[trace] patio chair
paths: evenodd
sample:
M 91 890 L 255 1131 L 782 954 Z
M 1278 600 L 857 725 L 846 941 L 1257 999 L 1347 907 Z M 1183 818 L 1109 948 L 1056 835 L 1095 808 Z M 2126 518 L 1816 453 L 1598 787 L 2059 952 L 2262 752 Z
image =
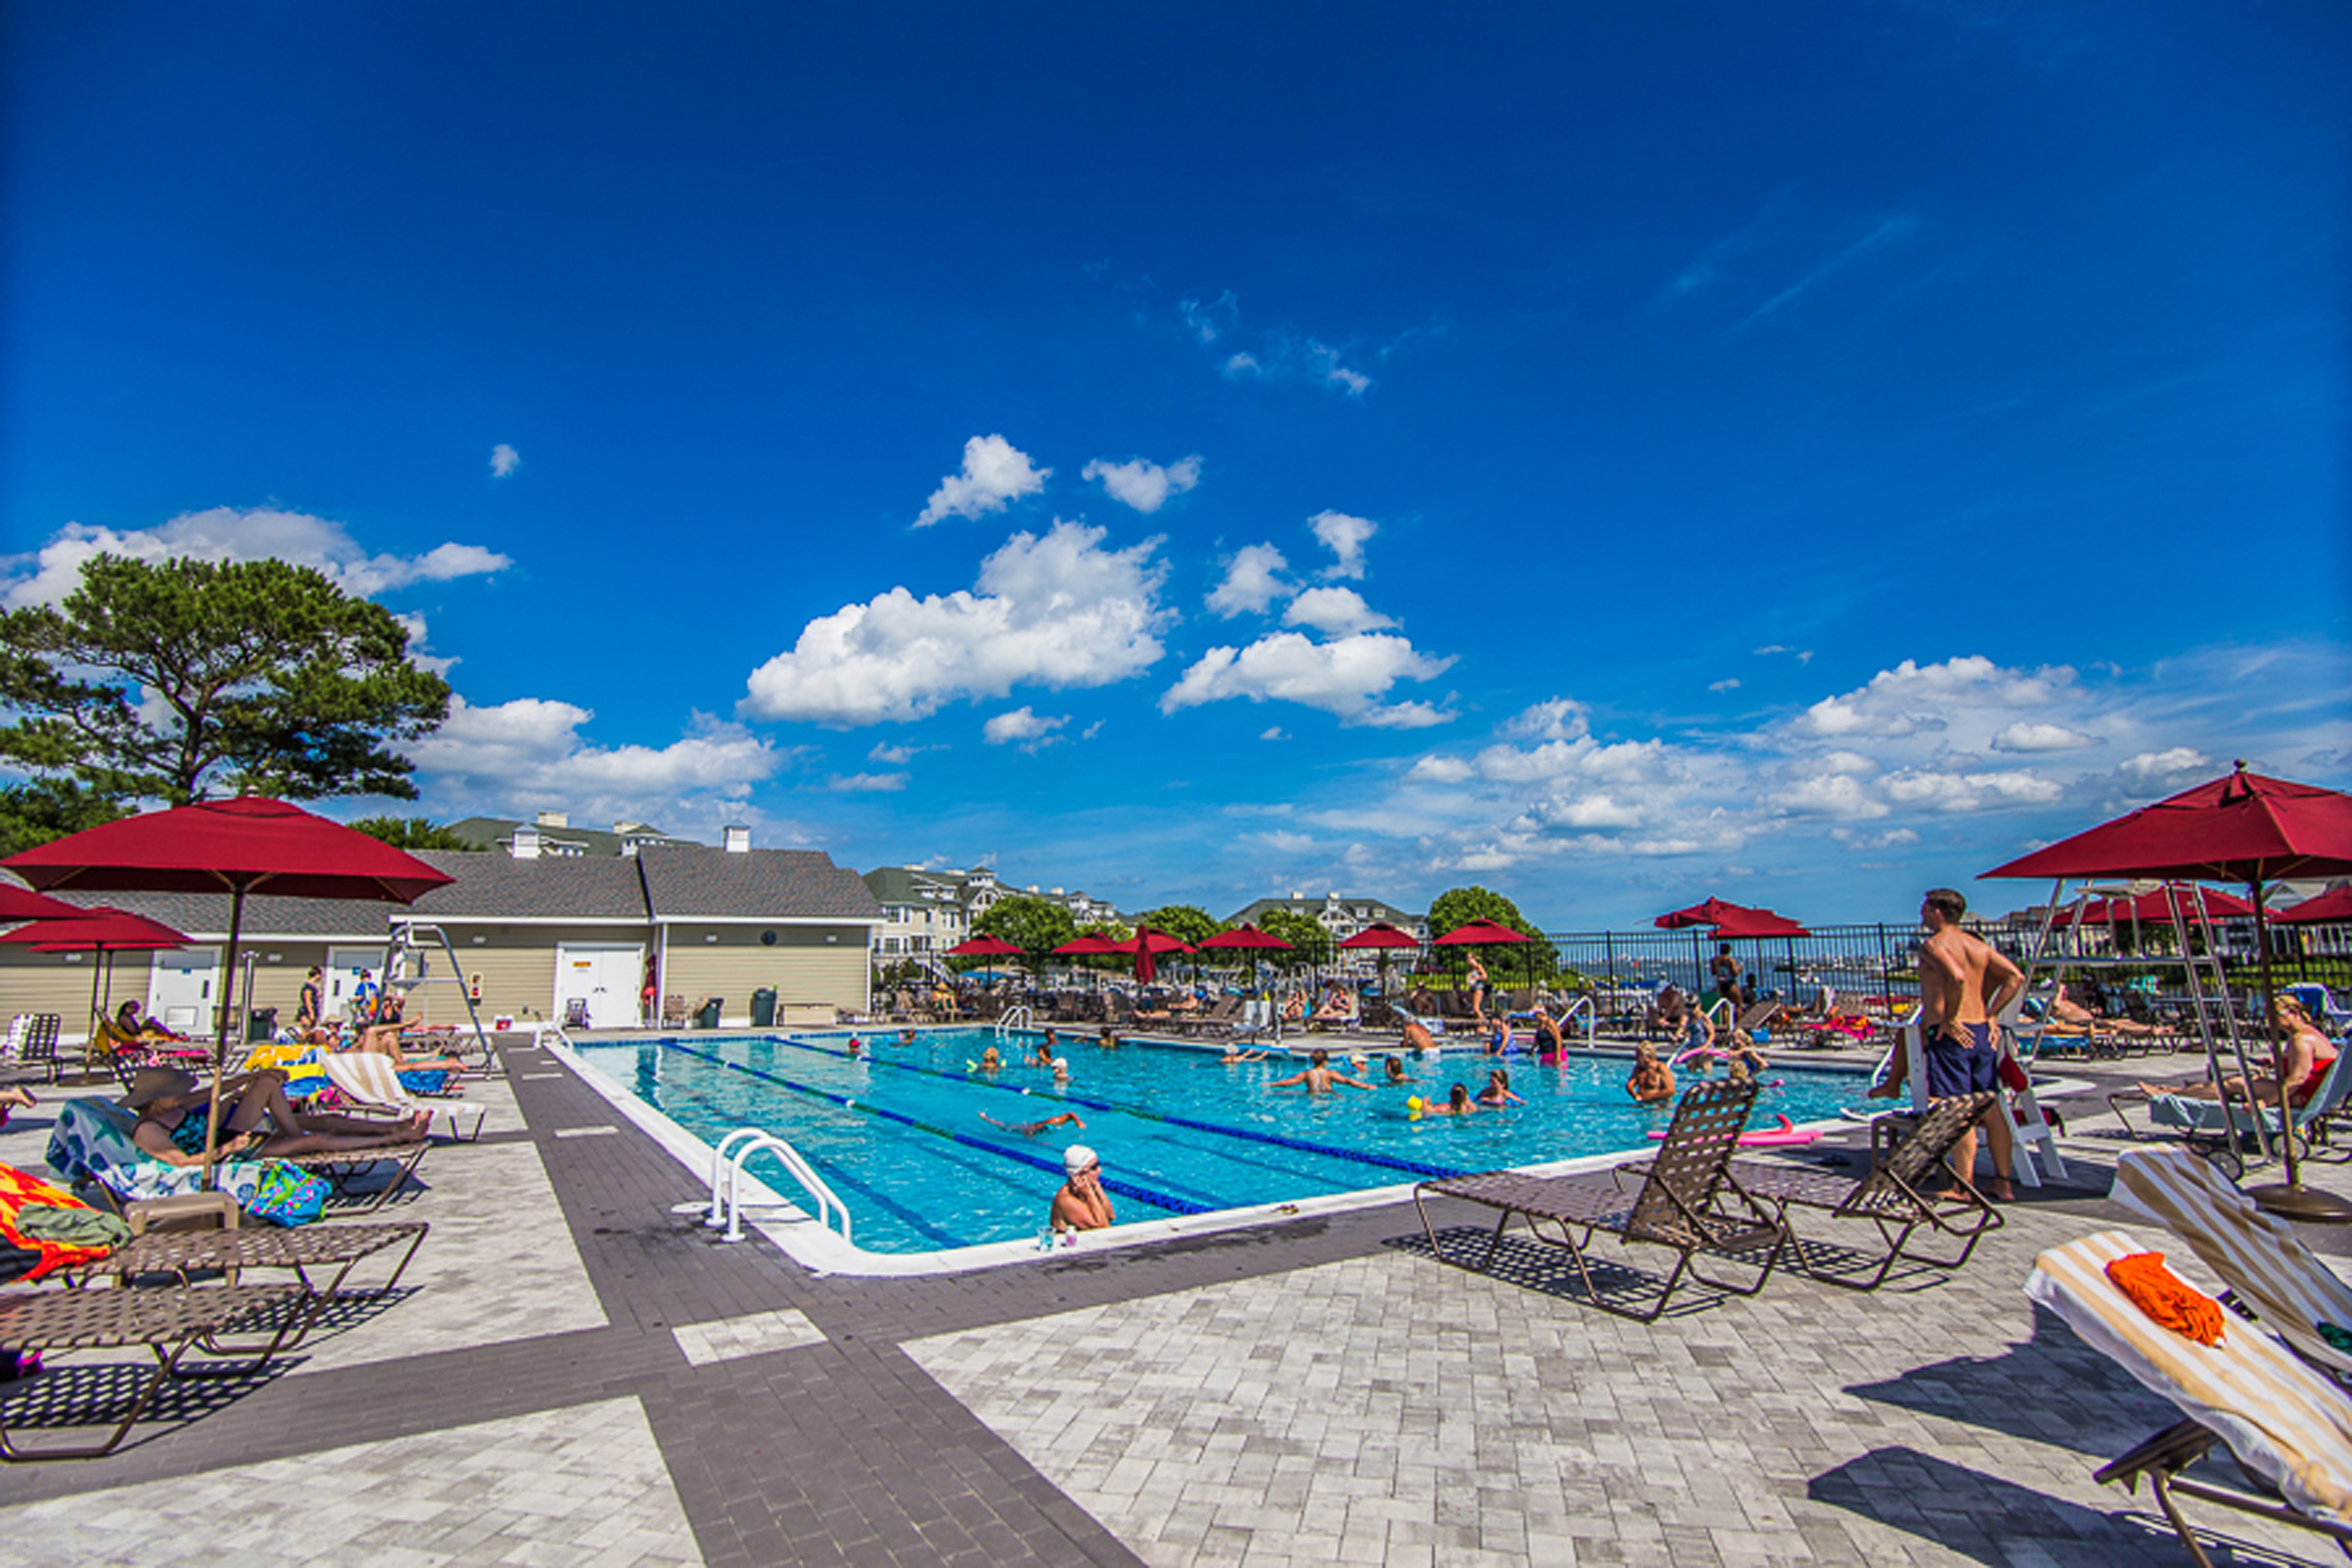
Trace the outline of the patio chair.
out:
M 389 1297 L 429 1232 L 427 1221 L 391 1223 L 318 1225 L 287 1230 L 271 1227 L 200 1230 L 149 1231 L 106 1256 L 73 1271 L 77 1284 L 108 1277 L 120 1288 L 130 1288 L 133 1280 L 165 1274 L 185 1287 L 199 1274 L 219 1274 L 231 1286 L 242 1283 L 243 1270 L 285 1269 L 295 1274 L 296 1317 L 278 1337 L 277 1349 L 294 1349 L 342 1293 L 343 1283 L 362 1260 L 407 1242 L 389 1278 L 354 1298 Z M 224 1356 L 256 1354 L 254 1347 L 227 1347 L 214 1333 L 198 1342 L 206 1353 Z M 313 1282 L 312 1270 L 335 1269 L 323 1285 Z
M 1757 1093 L 1754 1084 L 1728 1080 L 1696 1086 L 1686 1094 L 1640 1188 L 1630 1199 L 1611 1174 L 1538 1178 L 1507 1170 L 1419 1183 L 1412 1194 L 1434 1255 L 1446 1261 L 1424 1200 L 1434 1195 L 1496 1208 L 1501 1213 L 1478 1270 L 1491 1269 L 1511 1218 L 1520 1215 L 1533 1239 L 1567 1248 L 1593 1306 L 1645 1323 L 1661 1315 L 1686 1273 L 1718 1290 L 1751 1296 L 1763 1288 L 1790 1237 L 1778 1215 L 1748 1197 L 1730 1175 L 1730 1163 Z M 1610 1301 L 1597 1290 L 1588 1258 L 1589 1244 L 1596 1232 L 1609 1232 L 1623 1243 L 1661 1246 L 1679 1254 L 1655 1303 L 1645 1312 Z M 1746 1286 L 1707 1277 L 1694 1264 L 1698 1251 L 1746 1253 L 1770 1247 L 1755 1282 Z M 1557 1243 L 1539 1229 L 1544 1220 L 1556 1224 L 1561 1234 Z M 1723 1207 L 1726 1197 L 1740 1212 Z
M 467 1142 L 478 1138 L 488 1107 L 448 1096 L 420 1102 L 401 1082 L 400 1073 L 389 1058 L 377 1053 L 353 1051 L 326 1054 L 321 1063 L 326 1077 L 363 1114 L 377 1113 L 404 1118 L 422 1113 L 441 1125 L 451 1141 Z
M 1797 1267 L 1821 1283 L 1867 1292 L 1883 1284 L 1916 1231 L 1924 1227 L 1961 1241 L 1959 1252 L 1948 1259 L 1912 1254 L 1913 1261 L 1947 1270 L 1964 1267 L 1982 1236 L 2004 1221 L 1963 1176 L 1946 1195 L 1929 1194 L 1927 1186 L 1946 1165 L 1954 1147 L 1999 1100 L 1992 1092 L 1936 1102 L 1918 1125 L 1865 1178 L 1847 1178 L 1812 1167 L 1777 1162 L 1734 1160 L 1729 1173 L 1742 1193 L 1777 1209 L 1785 1223 L 1788 1207 L 1818 1208 L 1837 1218 L 1867 1220 L 1876 1226 L 1887 1249 L 1867 1280 L 1815 1267 L 1792 1230 Z
M 686 1025 L 687 1011 L 685 997 L 679 994 L 667 994 L 662 1001 L 660 1027 L 666 1030 L 682 1030 Z M 901 993 L 901 1005 L 904 1006 L 904 993 Z
M 125 1204 L 202 1191 L 205 1185 L 201 1166 L 178 1166 L 147 1157 L 130 1139 L 137 1117 L 110 1101 L 81 1097 L 62 1102 L 44 1155 L 48 1165 L 80 1188 L 85 1184 Z M 432 1145 L 421 1140 L 368 1149 L 226 1161 L 215 1165 L 215 1185 L 248 1206 L 257 1200 L 265 1167 L 273 1159 L 322 1176 L 340 1197 L 363 1204 L 362 1212 L 379 1206 L 404 1186 Z M 387 1162 L 397 1165 L 393 1178 L 377 1193 L 361 1195 L 348 1185 L 360 1172 Z
M 2202 1263 L 2226 1284 L 2229 1301 L 2251 1312 L 2306 1360 L 2339 1379 L 2352 1380 L 2352 1353 L 2328 1342 L 2320 1324 L 2352 1331 L 2352 1289 L 2304 1245 L 2289 1223 L 2262 1211 L 2250 1197 L 2206 1162 L 2178 1148 L 2128 1151 L 2118 1162 L 2112 1198 L 2164 1226 L 2189 1246 Z
M 0 1423 L 0 1461 L 26 1462 L 103 1457 L 115 1450 L 165 1386 L 174 1376 L 247 1376 L 264 1369 L 301 1316 L 299 1286 L 219 1286 L 91 1291 L 60 1289 L 0 1295 L 0 1346 L 19 1353 L 145 1347 L 159 1363 L 121 1419 L 99 1444 L 27 1449 L 18 1445 Z M 275 1335 L 256 1352 L 239 1352 L 239 1365 L 182 1366 L 183 1358 L 228 1331 L 275 1320 Z
M 2176 1129 L 2190 1149 L 2221 1165 L 2232 1177 L 2242 1174 L 2245 1154 L 2230 1148 L 2230 1121 L 2234 1122 L 2240 1147 L 2247 1152 L 2258 1149 L 2255 1115 L 2241 1100 L 2230 1100 L 2226 1113 L 2223 1102 L 2176 1094 L 2145 1097 L 2128 1089 L 2106 1097 L 2131 1136 L 2145 1136 L 2130 1126 L 2124 1106 L 2135 1099 L 2145 1099 L 2151 1124 Z M 2286 1125 L 2298 1141 L 2298 1155 L 2309 1154 L 2313 1141 L 2328 1139 L 2330 1119 L 2344 1113 L 2346 1098 L 2352 1094 L 2352 1071 L 2345 1067 L 2346 1053 L 2340 1053 L 2303 1105 L 2290 1105 Z M 2261 1124 L 2275 1148 L 2282 1133 L 2278 1106 L 2267 1102 L 2260 1107 Z
M 2191 1497 L 2328 1536 L 2341 1546 L 2352 1545 L 2352 1527 L 2342 1522 L 2352 1511 L 2352 1399 L 2259 1328 L 2227 1319 L 2221 1344 L 2208 1347 L 2154 1322 L 2106 1276 L 2106 1263 L 2146 1250 L 2126 1231 L 2105 1231 L 2040 1253 L 2025 1289 L 2029 1298 L 2063 1318 L 2085 1344 L 2109 1356 L 2144 1387 L 2175 1403 L 2186 1417 L 2093 1473 L 2098 1483 L 2121 1482 L 2133 1491 L 2143 1475 L 2190 1558 L 2201 1568 L 2214 1568 L 2175 1498 Z M 2249 1476 L 2277 1490 L 2278 1498 L 2255 1495 L 2180 1474 L 2218 1444 L 2225 1445 Z
M 32 1014 L 17 1050 L 15 1058 L 21 1065 L 41 1067 L 45 1072 L 47 1083 L 56 1084 L 63 1066 L 58 1054 L 63 1019 L 58 1013 Z
M 1734 1028 L 1754 1036 L 1759 1030 L 1768 1029 L 1785 1009 L 1784 1003 L 1768 1000 L 1754 1003 L 1741 1011 L 1734 1023 Z
M 2296 998 L 2303 1005 L 2307 1015 L 2331 1037 L 2341 1038 L 2352 1025 L 2352 1007 L 2337 1006 L 2327 985 L 2307 982 L 2280 987 L 2281 991 Z

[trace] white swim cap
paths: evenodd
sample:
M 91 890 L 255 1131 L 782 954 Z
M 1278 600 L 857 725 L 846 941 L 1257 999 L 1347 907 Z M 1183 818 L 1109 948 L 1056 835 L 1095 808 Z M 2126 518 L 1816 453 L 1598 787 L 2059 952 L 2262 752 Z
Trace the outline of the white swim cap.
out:
M 1074 1176 L 1096 1165 L 1099 1161 L 1094 1152 L 1085 1145 L 1072 1145 L 1065 1152 L 1064 1160 L 1066 1173 Z

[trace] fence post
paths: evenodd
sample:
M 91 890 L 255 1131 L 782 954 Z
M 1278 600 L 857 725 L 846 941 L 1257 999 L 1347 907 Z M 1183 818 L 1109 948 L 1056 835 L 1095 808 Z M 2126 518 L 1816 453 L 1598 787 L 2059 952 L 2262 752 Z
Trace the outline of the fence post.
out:
M 1891 1009 L 1892 1000 L 1891 962 L 1886 930 L 1883 923 L 1876 927 L 1881 960 L 1880 976 L 1882 983 L 1884 1004 Z

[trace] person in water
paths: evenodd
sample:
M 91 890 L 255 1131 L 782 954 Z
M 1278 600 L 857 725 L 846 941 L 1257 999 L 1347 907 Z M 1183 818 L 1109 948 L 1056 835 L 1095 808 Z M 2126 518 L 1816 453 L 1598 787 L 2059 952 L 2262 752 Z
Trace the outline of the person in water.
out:
M 1085 1122 L 1074 1112 L 1065 1112 L 1036 1122 L 1021 1124 L 1004 1123 L 983 1111 L 978 1113 L 980 1119 L 1002 1129 L 1015 1133 L 1026 1138 L 1035 1138 L 1055 1127 L 1072 1124 L 1080 1131 L 1085 1130 Z
M 1000 1070 L 1003 1064 L 1002 1054 L 997 1047 L 992 1044 L 984 1049 L 978 1063 L 978 1069 L 983 1072 L 994 1073 Z
M 1644 1042 L 1636 1047 L 1635 1064 L 1627 1083 L 1628 1094 L 1638 1102 L 1647 1104 L 1661 1102 L 1672 1099 L 1675 1092 L 1675 1081 L 1672 1067 L 1658 1056 L 1654 1047 Z
M 1418 1114 L 1467 1116 L 1473 1114 L 1476 1107 L 1465 1085 L 1457 1082 L 1449 1089 L 1447 1101 L 1441 1104 L 1424 1104 Z
M 1082 1145 L 1072 1145 L 1064 1152 L 1066 1182 L 1054 1198 L 1049 1215 L 1053 1231 L 1065 1232 L 1107 1228 L 1115 1222 L 1115 1213 L 1108 1195 L 1102 1186 L 1100 1162 L 1092 1149 Z
M 1303 1085 L 1312 1093 L 1324 1093 L 1340 1085 L 1369 1090 L 1373 1085 L 1330 1068 L 1328 1064 L 1328 1052 L 1319 1048 L 1311 1052 L 1308 1067 L 1290 1077 L 1270 1083 L 1266 1087 L 1274 1089 Z
M 1491 1107 L 1526 1104 L 1525 1101 L 1510 1090 L 1508 1070 L 1497 1067 L 1490 1071 L 1487 1085 L 1477 1098 L 1478 1104 Z
M 1229 1064 L 1261 1061 L 1267 1059 L 1269 1054 L 1261 1050 L 1242 1050 L 1237 1046 L 1230 1047 L 1220 1058 L 1222 1063 Z
M 1403 1048 L 1422 1054 L 1435 1054 L 1439 1049 L 1433 1036 L 1426 1026 L 1416 1018 L 1408 1018 L 1403 1031 L 1401 1043 Z
M 1395 1054 L 1390 1054 L 1383 1057 L 1386 1084 L 1390 1086 L 1399 1086 L 1416 1082 L 1406 1071 L 1402 1060 Z
M 1050 1068 L 1060 1054 L 1054 1030 L 1049 1029 L 1045 1037 L 1035 1048 L 1030 1064 Z

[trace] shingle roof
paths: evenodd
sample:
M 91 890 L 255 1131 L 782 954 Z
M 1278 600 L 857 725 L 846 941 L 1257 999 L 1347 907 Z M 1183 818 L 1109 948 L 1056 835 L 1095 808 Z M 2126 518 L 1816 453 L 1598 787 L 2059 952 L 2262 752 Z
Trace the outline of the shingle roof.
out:
M 853 871 L 836 865 L 825 853 L 809 851 L 727 851 L 708 848 L 647 847 L 637 857 L 656 918 L 672 920 L 699 917 L 830 917 L 853 921 L 881 921 L 882 909 L 865 883 Z
M 241 934 L 254 940 L 342 938 L 380 943 L 386 936 L 390 917 L 401 906 L 377 902 L 273 898 L 265 895 L 248 897 L 243 912 Z M 226 937 L 232 903 L 226 894 L 183 894 L 123 891 L 108 893 L 66 891 L 51 896 L 84 907 L 106 905 L 156 919 L 188 936 L 217 941 Z
M 525 825 L 537 826 L 544 843 L 551 844 L 576 845 L 588 856 L 620 858 L 625 850 L 623 836 L 604 830 L 571 826 L 556 827 L 527 823 L 517 819 L 472 816 L 450 823 L 447 830 L 466 840 L 478 850 L 505 852 L 517 829 Z M 654 840 L 691 844 L 695 842 L 665 834 L 648 824 L 627 836 L 639 842 Z
M 651 921 L 636 859 L 605 857 L 516 858 L 502 853 L 423 851 L 417 857 L 458 880 L 423 896 L 411 908 L 419 917 L 449 917 Z

